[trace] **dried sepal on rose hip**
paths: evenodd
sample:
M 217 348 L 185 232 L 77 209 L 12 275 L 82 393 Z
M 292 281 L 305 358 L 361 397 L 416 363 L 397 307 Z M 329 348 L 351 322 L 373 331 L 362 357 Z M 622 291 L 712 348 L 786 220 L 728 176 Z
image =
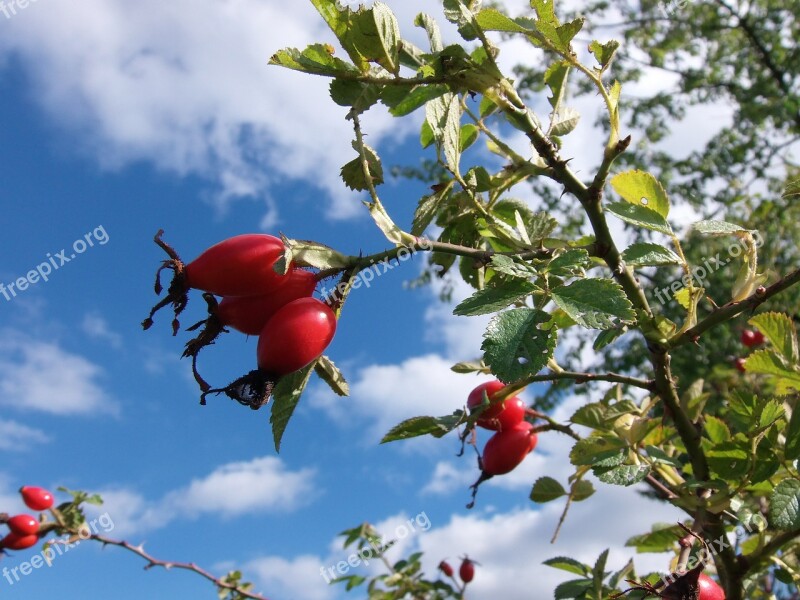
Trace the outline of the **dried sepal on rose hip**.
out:
M 204 393 L 212 388 L 200 375 L 197 366 L 198 354 L 204 347 L 214 344 L 219 335 L 231 328 L 247 335 L 259 335 L 266 324 L 275 313 L 289 303 L 302 298 L 311 298 L 316 288 L 317 282 L 315 273 L 298 268 L 292 268 L 286 276 L 286 282 L 268 294 L 253 296 L 226 296 L 219 302 L 211 293 L 203 293 L 207 303 L 209 317 L 189 327 L 187 331 L 201 330 L 196 337 L 187 342 L 182 356 L 192 359 L 193 376 Z
M 257 409 L 267 403 L 274 387 L 282 377 L 308 366 L 321 356 L 335 335 L 337 321 L 334 311 L 325 303 L 313 298 L 302 298 L 288 303 L 280 309 L 267 321 L 259 337 L 257 349 L 257 361 L 258 369 L 233 382 L 224 388 L 204 390 L 201 400 L 204 404 L 206 395 L 223 393 L 244 405 Z
M 160 278 L 162 270 L 173 270 L 173 277 L 165 297 L 152 308 L 149 315 L 142 323 L 144 329 L 151 327 L 155 313 L 165 306 L 172 305 L 175 317 L 172 324 L 175 335 L 179 327 L 178 317 L 188 304 L 188 293 L 191 288 L 221 296 L 247 296 L 267 294 L 284 284 L 287 280 L 286 276 L 275 271 L 274 266 L 284 253 L 285 247 L 281 239 L 265 234 L 245 234 L 232 237 L 210 247 L 188 264 L 184 263 L 174 249 L 162 240 L 163 230 L 159 230 L 154 239 L 155 243 L 166 252 L 169 258 L 163 261 L 156 274 L 155 291 L 159 296 L 163 289 Z

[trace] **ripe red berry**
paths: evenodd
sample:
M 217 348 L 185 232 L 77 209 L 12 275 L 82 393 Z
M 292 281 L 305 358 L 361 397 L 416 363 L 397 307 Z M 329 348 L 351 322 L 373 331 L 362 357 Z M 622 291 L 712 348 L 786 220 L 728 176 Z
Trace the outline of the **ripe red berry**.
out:
M 760 331 L 754 330 L 744 330 L 741 335 L 741 343 L 748 347 L 753 347 L 758 346 L 764 343 L 765 339 L 764 335 Z
M 445 561 L 441 561 L 438 566 L 438 568 L 444 575 L 448 577 L 452 577 L 454 573 L 453 569 L 451 565 Z
M 230 238 L 211 246 L 185 267 L 186 284 L 190 287 L 222 296 L 245 296 L 267 294 L 286 282 L 286 277 L 275 272 L 273 267 L 284 251 L 284 244 L 278 237 L 262 234 L 245 234 Z
M 700 574 L 698 581 L 699 589 L 699 600 L 725 600 L 725 594 L 722 588 L 710 577 L 704 574 Z
M 34 535 L 38 533 L 39 529 L 39 523 L 33 516 L 26 514 L 21 514 L 12 517 L 8 520 L 7 525 L 11 532 L 21 536 Z
M 256 296 L 227 296 L 222 299 L 217 309 L 216 314 L 223 326 L 230 327 L 248 335 L 256 335 L 260 334 L 268 320 L 281 308 L 290 302 L 302 298 L 312 296 L 316 286 L 316 281 L 314 273 L 300 269 L 292 269 L 286 276 L 286 281 L 270 293 Z
M 734 365 L 737 370 L 741 372 L 746 372 L 745 363 L 745 359 L 743 358 L 738 358 L 734 360 Z
M 490 475 L 499 475 L 507 473 L 516 468 L 535 447 L 537 442 L 537 435 L 532 432 L 533 426 L 527 422 L 521 422 L 510 429 L 499 431 L 488 440 L 485 446 L 482 459 L 484 473 Z
M 490 430 L 510 429 L 523 420 L 526 408 L 525 404 L 517 397 L 512 397 L 504 400 L 485 409 L 475 424 Z M 473 389 L 468 398 L 467 405 L 470 410 L 476 409 L 484 404 L 484 391 L 490 401 L 494 399 L 494 395 L 504 388 L 504 384 L 496 379 L 482 384 Z
M 475 570 L 474 566 L 474 562 L 468 558 L 464 558 L 459 568 L 459 576 L 461 580 L 465 583 L 470 583 L 474 578 Z
M 258 368 L 272 375 L 284 375 L 303 368 L 321 356 L 333 338 L 336 330 L 336 318 L 334 312 L 324 303 L 314 298 L 302 298 L 289 303 L 277 311 L 265 325 L 259 338 L 257 349 Z
M 11 532 L 4 537 L 0 542 L 0 548 L 15 550 L 21 550 L 29 548 L 35 545 L 39 539 L 37 535 L 21 535 Z
M 33 510 L 40 511 L 46 510 L 52 507 L 54 503 L 53 495 L 47 490 L 41 487 L 27 486 L 23 486 L 20 490 L 22 498 L 27 507 Z

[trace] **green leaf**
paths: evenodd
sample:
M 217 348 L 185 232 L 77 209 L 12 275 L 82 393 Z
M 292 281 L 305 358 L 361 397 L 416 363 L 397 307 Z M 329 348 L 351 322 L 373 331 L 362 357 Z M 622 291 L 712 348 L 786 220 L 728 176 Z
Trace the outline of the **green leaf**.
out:
M 543 564 L 550 567 L 578 575 L 589 576 L 591 572 L 590 568 L 574 559 L 567 557 L 556 557 L 543 561 Z
M 676 265 L 681 263 L 680 258 L 671 250 L 658 244 L 652 243 L 634 243 L 623 252 L 622 257 L 626 264 L 635 267 Z
M 707 453 L 707 458 L 709 466 L 713 472 L 723 479 L 732 481 L 745 476 L 747 474 L 750 464 L 750 458 L 749 449 L 742 441 L 731 441 L 715 444 Z
M 412 235 L 419 236 L 426 230 L 436 215 L 442 203 L 449 195 L 452 189 L 452 181 L 447 184 L 440 184 L 436 192 L 428 196 L 423 196 L 420 201 L 414 215 L 411 231 Z
M 584 270 L 590 266 L 591 260 L 587 251 L 582 249 L 571 249 L 558 255 L 547 264 L 543 271 L 551 274 L 557 277 L 580 276 L 584 275 Z
M 782 530 L 795 530 L 800 528 L 800 481 L 793 479 L 785 479 L 778 484 L 772 494 L 769 511 L 769 521 L 776 528 Z
M 769 400 L 763 406 L 760 411 L 758 424 L 759 426 L 759 430 L 764 430 L 768 428 L 784 416 L 784 409 L 782 403 L 775 400 Z
M 593 329 L 610 329 L 615 327 L 614 317 L 627 322 L 633 322 L 636 316 L 631 304 L 620 285 L 611 280 L 594 278 L 575 281 L 567 286 L 559 287 L 551 291 L 554 302 L 582 327 Z
M 494 317 L 488 325 L 482 347 L 485 353 L 484 360 L 491 368 L 493 373 L 502 381 L 515 381 L 534 374 L 541 370 L 552 356 L 555 349 L 557 336 L 556 330 L 551 331 L 539 329 L 538 325 L 549 320 L 547 313 L 536 309 L 516 308 L 504 312 Z
M 745 361 L 745 367 L 748 372 L 778 376 L 784 387 L 800 390 L 800 374 L 795 367 L 791 367 L 785 363 L 779 355 L 770 350 L 762 349 L 751 354 Z
M 693 224 L 693 229 L 699 233 L 715 237 L 730 235 L 740 232 L 749 231 L 738 225 L 723 221 L 715 220 L 703 220 Z
M 800 458 L 800 407 L 796 404 L 786 431 L 786 442 L 784 450 L 784 455 L 787 460 L 795 460 Z
M 554 596 L 555 600 L 565 600 L 581 598 L 585 598 L 587 593 L 593 588 L 593 582 L 589 579 L 581 579 L 579 580 L 572 580 L 559 584 L 554 591 Z
M 314 369 L 316 373 L 331 389 L 336 394 L 343 397 L 349 396 L 350 391 L 349 386 L 343 375 L 334 362 L 324 355 L 319 358 L 315 364 Z
M 303 240 L 295 240 L 287 238 L 282 235 L 281 237 L 286 248 L 290 249 L 292 261 L 298 266 L 304 266 L 322 269 L 344 268 L 348 266 L 349 262 L 347 258 L 336 250 L 318 242 Z
M 419 108 L 428 102 L 434 99 L 442 96 L 448 92 L 448 88 L 443 85 L 421 85 L 412 87 L 390 86 L 386 86 L 381 95 L 381 101 L 390 109 L 389 113 L 396 117 L 406 116 Z
M 626 333 L 627 329 L 623 327 L 614 327 L 614 328 L 601 331 L 593 343 L 593 350 L 598 351 L 608 346 L 625 333 Z
M 547 97 L 551 105 L 555 109 L 560 105 L 564 98 L 566 91 L 566 84 L 570 69 L 569 63 L 563 61 L 559 61 L 551 64 L 546 71 L 544 76 L 544 80 L 552 92 L 552 96 Z
M 444 47 L 439 27 L 435 20 L 430 16 L 424 13 L 419 13 L 414 20 L 414 25 L 420 27 L 424 28 L 428 36 L 431 52 L 436 53 L 442 51 Z
M 367 181 L 363 169 L 361 156 L 344 165 L 341 170 L 340 174 L 345 184 L 351 189 L 355 191 L 363 191 L 368 189 Z M 364 145 L 366 155 L 369 168 L 369 172 L 374 185 L 379 185 L 383 183 L 383 169 L 381 161 L 378 155 L 371 147 Z
M 337 0 L 311 0 L 311 2 L 326 22 L 352 60 L 361 71 L 366 71 L 368 68 L 368 64 L 359 51 L 355 48 L 349 32 L 352 26 L 352 22 L 356 14 L 349 8 L 340 6 Z
M 798 342 L 796 330 L 792 318 L 785 314 L 774 312 L 767 312 L 758 315 L 750 319 L 748 323 L 756 327 L 769 341 L 774 347 L 776 351 L 792 364 L 796 364 L 800 359 L 798 356 Z
M 795 180 L 788 182 L 782 194 L 782 198 L 795 198 L 800 197 L 800 179 L 795 179 Z
M 377 102 L 381 94 L 381 87 L 375 84 L 367 84 L 352 80 L 338 79 L 334 79 L 330 85 L 330 94 L 335 103 L 341 106 L 351 107 L 354 114 L 360 114 L 366 111 Z
M 605 206 L 606 211 L 624 221 L 631 224 L 648 229 L 669 235 L 673 233 L 671 227 L 664 217 L 655 211 L 641 205 L 636 205 L 625 202 L 615 202 Z
M 633 485 L 642 481 L 650 473 L 651 469 L 649 465 L 622 465 L 610 468 L 602 468 L 594 467 L 593 472 L 602 482 L 614 485 L 627 486 Z
M 461 374 L 466 374 L 478 372 L 483 373 L 488 371 L 487 367 L 481 362 L 477 361 L 464 361 L 455 364 L 451 367 L 451 371 Z
M 551 135 L 562 136 L 569 134 L 576 128 L 580 119 L 580 113 L 575 109 L 567 107 L 561 107 L 552 115 L 551 128 Z
M 400 32 L 398 23 L 396 17 L 388 6 L 382 2 L 376 1 L 373 5 L 371 10 L 380 43 L 382 55 L 377 58 L 377 62 L 391 73 L 398 74 L 400 66 L 398 58 L 400 37 Z
M 591 481 L 583 480 L 577 480 L 572 484 L 571 491 L 572 498 L 574 502 L 579 502 L 587 499 L 595 493 L 595 489 Z
M 426 148 L 430 146 L 435 140 L 434 136 L 433 131 L 429 123 L 425 120 L 421 125 L 420 138 L 420 143 L 422 148 Z
M 593 579 L 594 591 L 598 596 L 602 594 L 603 587 L 602 583 L 606 576 L 605 569 L 607 562 L 609 552 L 608 548 L 601 553 L 596 562 L 593 569 Z
M 686 534 L 682 529 L 672 524 L 653 524 L 651 532 L 644 534 L 631 537 L 626 542 L 626 547 L 634 547 L 638 553 L 645 553 L 649 552 L 658 553 L 670 551 L 675 548 L 677 541 Z
M 448 167 L 454 172 L 458 172 L 460 153 L 460 130 L 461 108 L 458 96 L 448 93 L 426 103 L 426 119 L 430 126 L 435 139 L 443 151 Z
M 539 503 L 546 503 L 567 495 L 566 491 L 558 481 L 550 477 L 540 477 L 534 484 L 529 498 L 534 502 Z
M 619 42 L 615 40 L 611 40 L 605 43 L 601 43 L 594 39 L 589 46 L 589 50 L 595 57 L 600 66 L 599 70 L 601 73 L 607 69 L 620 45 Z
M 607 408 L 603 403 L 595 402 L 580 406 L 573 414 L 569 420 L 574 424 L 584 426 L 596 430 L 610 429 L 607 425 L 608 417 L 606 416 L 607 412 Z
M 577 442 L 573 447 L 570 453 L 570 460 L 573 465 L 578 466 L 591 466 L 611 460 L 612 462 L 619 461 L 621 456 L 624 461 L 624 453 L 621 451 L 626 447 L 626 443 L 617 437 L 608 435 L 592 435 Z
M 707 415 L 705 418 L 704 428 L 709 439 L 715 444 L 719 444 L 731 440 L 731 434 L 727 425 L 720 419 L 712 415 Z
M 477 13 L 475 17 L 478 24 L 484 31 L 498 31 L 510 33 L 530 33 L 530 30 L 524 27 L 502 13 L 495 9 L 484 9 Z
M 460 152 L 463 152 L 477 141 L 480 132 L 476 125 L 469 123 L 462 125 L 460 130 L 459 147 Z
M 669 197 L 661 184 L 652 174 L 637 170 L 631 170 L 616 175 L 610 181 L 612 188 L 624 199 L 633 205 L 647 208 L 657 213 L 666 220 L 670 207 Z
M 334 77 L 345 74 L 352 74 L 355 70 L 353 66 L 333 56 L 334 48 L 326 44 L 314 44 L 301 51 L 295 48 L 288 48 L 277 51 L 269 60 L 269 64 L 281 66 L 306 73 Z
M 528 296 L 537 290 L 537 286 L 527 281 L 516 280 L 504 284 L 500 287 L 488 287 L 478 291 L 455 307 L 454 314 L 460 316 L 471 316 L 495 313 L 507 307 L 511 304 Z
M 280 452 L 281 439 L 304 390 L 307 385 L 315 365 L 312 364 L 300 370 L 281 377 L 273 391 L 273 399 L 270 419 L 276 451 Z
M 518 258 L 495 254 L 492 258 L 489 264 L 490 268 L 500 273 L 519 278 L 528 279 L 537 274 L 536 271 L 529 264 Z
M 394 427 L 385 435 L 381 441 L 382 444 L 394 441 L 408 439 L 425 435 L 431 435 L 437 438 L 442 437 L 454 429 L 460 424 L 464 422 L 464 415 L 463 411 L 456 411 L 451 415 L 440 417 L 423 416 L 411 418 L 404 421 Z

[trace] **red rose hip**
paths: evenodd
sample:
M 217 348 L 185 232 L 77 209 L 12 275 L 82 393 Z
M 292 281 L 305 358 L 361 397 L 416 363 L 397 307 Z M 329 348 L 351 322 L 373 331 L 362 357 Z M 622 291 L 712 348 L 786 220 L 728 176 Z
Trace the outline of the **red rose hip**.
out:
M 533 426 L 527 422 L 522 422 L 511 428 L 495 433 L 486 443 L 482 458 L 483 470 L 486 475 L 499 475 L 507 473 L 516 468 L 535 447 L 537 442 L 537 436 L 533 431 Z
M 474 578 L 475 570 L 474 566 L 474 562 L 468 558 L 464 558 L 459 568 L 459 576 L 461 580 L 465 583 L 470 583 Z
M 292 269 L 286 276 L 286 281 L 271 293 L 255 296 L 227 296 L 222 299 L 216 311 L 217 316 L 223 326 L 230 327 L 248 335 L 259 335 L 269 319 L 281 308 L 290 302 L 305 297 L 311 297 L 316 287 L 316 281 L 314 273 L 300 269 Z
M 54 503 L 54 499 L 51 493 L 44 488 L 31 486 L 25 486 L 20 489 L 20 493 L 24 502 L 28 508 L 38 511 L 46 510 L 52 507 Z
M 0 540 L 0 549 L 21 550 L 29 548 L 35 545 L 39 539 L 37 535 L 26 535 L 22 536 L 12 532 Z
M 185 266 L 186 286 L 222 296 L 244 296 L 265 294 L 269 293 L 286 282 L 287 278 L 275 272 L 273 267 L 284 251 L 284 243 L 278 238 L 264 234 L 245 234 L 229 238 L 212 246 L 199 255 L 196 259 Z
M 698 581 L 699 591 L 699 600 L 725 600 L 725 594 L 723 589 L 710 577 L 704 574 L 700 574 Z
M 303 368 L 319 358 L 333 339 L 336 329 L 336 318 L 334 312 L 324 303 L 314 298 L 303 298 L 289 303 L 277 311 L 269 320 L 264 327 L 259 338 L 257 349 L 257 362 L 260 369 L 272 375 L 281 376 Z
M 39 530 L 39 523 L 33 516 L 26 514 L 22 514 L 11 517 L 6 524 L 11 532 L 20 536 L 33 535 L 37 534 Z

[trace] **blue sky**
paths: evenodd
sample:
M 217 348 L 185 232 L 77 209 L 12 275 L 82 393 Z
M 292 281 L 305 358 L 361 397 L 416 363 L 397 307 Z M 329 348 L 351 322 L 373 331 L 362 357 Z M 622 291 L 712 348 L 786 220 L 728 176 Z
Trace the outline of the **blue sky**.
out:
M 560 575 L 540 563 L 551 556 L 570 554 L 589 561 L 610 546 L 615 567 L 627 562 L 626 537 L 644 531 L 661 509 L 665 521 L 676 516 L 626 490 L 604 487 L 592 503 L 575 506 L 558 543 L 548 544 L 562 506 L 557 503 L 539 509 L 526 500 L 533 480 L 546 474 L 567 481 L 569 441 L 547 435 L 520 469 L 483 487 L 475 509 L 467 512 L 468 486 L 477 475 L 473 457 L 458 459 L 455 437 L 381 446 L 376 443 L 389 426 L 415 414 L 445 414 L 461 406 L 479 378 L 451 374 L 449 365 L 476 357 L 485 320 L 455 319 L 431 289 L 407 290 L 402 284 L 418 275 L 420 262 L 408 261 L 352 295 L 328 354 L 343 368 L 353 390 L 352 398 L 337 398 L 323 386 L 312 384 L 286 434 L 281 455 L 275 455 L 266 409 L 255 413 L 220 397 L 201 408 L 187 361 L 179 359 L 186 334 L 173 339 L 163 312 L 148 333 L 139 324 L 155 300 L 151 279 L 162 256 L 151 240 L 158 228 L 187 260 L 221 239 L 244 232 L 265 231 L 324 242 L 346 253 L 374 252 L 388 247 L 354 194 L 338 182 L 338 169 L 353 156 L 343 110 L 329 102 L 324 81 L 267 67 L 266 60 L 276 49 L 330 38 L 309 4 L 269 0 L 144 2 L 41 0 L 7 18 L 0 12 L 0 145 L 3 149 L 0 282 L 7 286 L 65 249 L 68 258 L 87 233 L 95 244 L 15 297 L 0 299 L 0 510 L 21 510 L 15 490 L 22 485 L 64 486 L 103 493 L 113 528 L 107 535 L 140 543 L 160 559 L 195 562 L 221 575 L 235 564 L 273 600 L 360 597 L 326 586 L 319 569 L 344 559 L 336 534 L 365 520 L 380 524 L 390 538 L 409 517 L 427 525 L 401 540 L 400 549 L 422 548 L 429 570 L 441 559 L 468 554 L 481 562 L 470 598 L 530 598 L 534 589 L 547 596 Z M 118 598 L 215 597 L 210 584 L 193 575 L 142 570 L 138 557 L 86 543 L 2 591 L 30 598 L 103 598 L 112 585 Z M 417 163 L 416 121 L 397 123 L 379 111 L 364 122 L 386 165 Z M 209 380 L 222 384 L 254 368 L 255 340 L 229 334 L 200 358 Z M 381 193 L 397 222 L 407 226 L 422 188 L 415 183 L 390 181 Z M 405 32 L 420 9 L 438 15 L 437 4 L 415 0 L 396 9 Z M 202 317 L 203 301 L 194 297 L 183 323 Z M 13 567 L 34 554 L 30 551 L 3 558 L 0 566 Z M 572 398 L 555 415 L 567 419 L 576 405 Z M 640 563 L 656 569 L 664 559 L 652 556 Z

